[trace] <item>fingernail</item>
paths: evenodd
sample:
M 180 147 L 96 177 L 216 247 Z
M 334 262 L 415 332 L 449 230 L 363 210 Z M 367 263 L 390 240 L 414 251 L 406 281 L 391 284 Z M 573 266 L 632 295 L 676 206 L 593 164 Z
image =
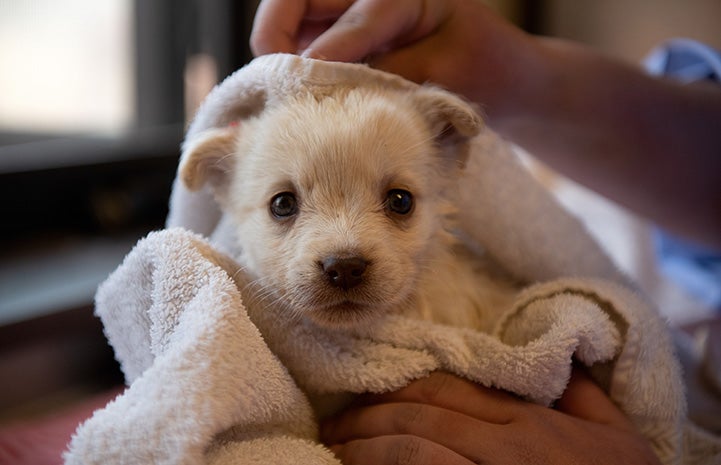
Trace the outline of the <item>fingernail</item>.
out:
M 303 50 L 301 54 L 301 57 L 321 60 L 327 60 L 327 57 L 323 55 L 317 54 L 314 49 L 310 48 L 306 48 L 308 49 Z

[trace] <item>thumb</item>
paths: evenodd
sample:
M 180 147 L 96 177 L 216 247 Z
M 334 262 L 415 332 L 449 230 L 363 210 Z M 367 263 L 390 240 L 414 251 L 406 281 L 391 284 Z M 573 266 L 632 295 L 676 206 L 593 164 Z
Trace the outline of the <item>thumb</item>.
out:
M 375 0 L 366 0 L 353 3 L 328 29 L 311 42 L 302 55 L 309 57 L 334 61 L 357 62 L 384 49 L 391 43 L 407 32 L 408 28 L 412 26 L 414 20 L 421 12 L 419 2 Z

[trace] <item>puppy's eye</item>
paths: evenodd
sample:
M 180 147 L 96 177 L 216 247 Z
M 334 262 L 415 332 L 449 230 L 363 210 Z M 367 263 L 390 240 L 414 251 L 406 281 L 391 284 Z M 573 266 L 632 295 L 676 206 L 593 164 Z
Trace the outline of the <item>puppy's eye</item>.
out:
M 405 190 L 399 189 L 392 189 L 387 193 L 386 207 L 391 211 L 397 214 L 404 215 L 410 213 L 413 207 L 413 197 L 411 193 Z
M 288 217 L 296 214 L 298 210 L 297 201 L 295 195 L 289 192 L 284 192 L 276 195 L 271 199 L 270 208 L 271 212 L 275 217 L 282 218 Z

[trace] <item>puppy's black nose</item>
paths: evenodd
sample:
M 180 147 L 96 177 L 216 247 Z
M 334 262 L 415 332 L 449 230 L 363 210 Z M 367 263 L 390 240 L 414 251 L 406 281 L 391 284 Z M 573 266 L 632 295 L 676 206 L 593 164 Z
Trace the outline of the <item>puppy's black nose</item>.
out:
M 341 258 L 333 257 L 328 257 L 322 263 L 322 268 L 329 282 L 334 286 L 347 290 L 356 286 L 362 282 L 364 273 L 368 265 L 367 261 L 360 257 Z

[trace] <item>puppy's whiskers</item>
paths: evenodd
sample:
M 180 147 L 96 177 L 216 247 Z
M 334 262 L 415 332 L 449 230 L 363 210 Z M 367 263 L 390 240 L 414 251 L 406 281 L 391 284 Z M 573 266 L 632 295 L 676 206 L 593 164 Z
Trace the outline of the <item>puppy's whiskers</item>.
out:
M 278 293 L 272 283 L 265 283 L 267 279 L 260 277 L 246 284 L 246 288 L 252 290 L 254 299 L 256 303 L 264 307 L 268 307 L 275 306 L 283 302 L 282 297 L 278 295 Z

